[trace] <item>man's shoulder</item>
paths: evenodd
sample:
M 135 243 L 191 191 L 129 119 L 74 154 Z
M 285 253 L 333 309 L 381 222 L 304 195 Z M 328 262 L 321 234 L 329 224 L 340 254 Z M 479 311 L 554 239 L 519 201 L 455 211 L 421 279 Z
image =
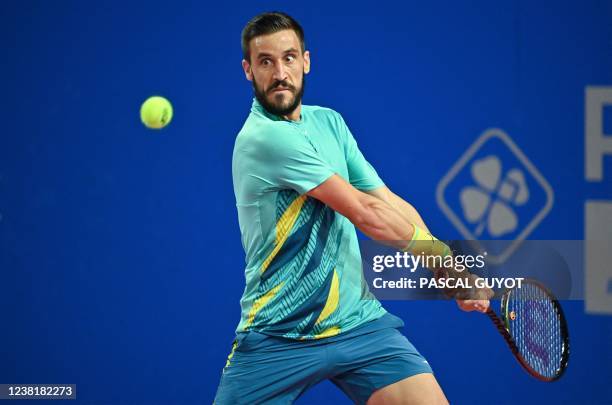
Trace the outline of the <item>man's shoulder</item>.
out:
M 345 133 L 346 125 L 344 119 L 340 113 L 334 109 L 327 107 L 320 106 L 316 105 L 306 105 L 306 111 L 310 118 L 317 122 L 317 123 L 325 125 L 332 129 L 334 133 L 341 134 Z
M 337 119 L 342 116 L 335 110 L 331 108 L 317 105 L 302 105 L 303 110 L 309 113 L 318 117 L 326 117 L 334 119 Z
M 236 138 L 236 143 L 245 142 L 259 142 L 270 138 L 271 135 L 278 134 L 286 130 L 282 121 L 275 121 L 262 117 L 257 114 L 251 113 L 246 120 Z

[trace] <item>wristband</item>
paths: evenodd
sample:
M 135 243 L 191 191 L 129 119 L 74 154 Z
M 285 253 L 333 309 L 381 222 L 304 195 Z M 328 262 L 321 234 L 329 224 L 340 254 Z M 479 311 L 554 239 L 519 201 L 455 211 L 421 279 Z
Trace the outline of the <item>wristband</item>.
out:
M 448 245 L 438 239 L 415 224 L 413 224 L 414 230 L 412 238 L 404 250 L 415 255 L 421 255 L 423 254 L 433 256 L 442 256 L 443 258 L 452 254 L 451 250 Z

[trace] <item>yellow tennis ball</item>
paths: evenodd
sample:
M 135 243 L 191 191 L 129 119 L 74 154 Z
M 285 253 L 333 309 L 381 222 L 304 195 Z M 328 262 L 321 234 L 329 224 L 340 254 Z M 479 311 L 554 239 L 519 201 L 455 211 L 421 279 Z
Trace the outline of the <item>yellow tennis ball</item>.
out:
M 171 103 L 166 98 L 159 96 L 151 96 L 142 105 L 140 111 L 141 120 L 146 127 L 154 129 L 160 129 L 169 124 L 173 116 L 173 109 Z

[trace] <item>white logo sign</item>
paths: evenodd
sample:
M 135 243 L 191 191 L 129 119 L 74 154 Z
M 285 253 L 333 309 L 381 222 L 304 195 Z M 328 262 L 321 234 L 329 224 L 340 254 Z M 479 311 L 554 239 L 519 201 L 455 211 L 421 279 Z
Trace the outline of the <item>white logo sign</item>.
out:
M 508 240 L 512 241 L 500 252 L 489 252 L 488 261 L 494 264 L 502 263 L 508 258 L 549 212 L 553 206 L 554 194 L 551 187 L 541 174 L 507 134 L 500 129 L 491 129 L 484 132 L 453 166 L 438 184 L 436 195 L 438 205 L 466 240 Z
M 610 264 L 612 260 L 612 209 L 612 200 L 597 200 L 587 199 L 585 203 L 585 234 L 584 238 L 587 242 L 585 259 L 586 269 L 585 275 L 586 311 L 590 313 L 612 314 L 612 268 Z M 600 183 L 604 181 L 604 156 L 612 156 L 612 136 L 604 132 L 604 108 L 612 106 L 612 86 L 588 86 L 585 90 L 585 179 L 590 182 Z M 601 189 L 606 189 L 607 185 L 603 184 Z

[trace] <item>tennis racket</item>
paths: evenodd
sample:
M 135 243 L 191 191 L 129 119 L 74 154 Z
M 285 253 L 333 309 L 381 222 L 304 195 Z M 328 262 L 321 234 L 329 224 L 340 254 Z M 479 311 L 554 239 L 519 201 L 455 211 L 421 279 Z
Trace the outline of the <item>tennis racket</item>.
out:
M 562 376 L 567 367 L 570 352 L 568 327 L 560 305 L 556 298 L 543 285 L 533 280 L 524 280 L 520 288 L 516 287 L 505 292 L 501 300 L 501 316 L 497 315 L 493 309 L 489 307 L 487 314 L 503 337 L 515 357 L 524 369 L 532 376 L 541 381 L 550 382 L 557 380 Z

